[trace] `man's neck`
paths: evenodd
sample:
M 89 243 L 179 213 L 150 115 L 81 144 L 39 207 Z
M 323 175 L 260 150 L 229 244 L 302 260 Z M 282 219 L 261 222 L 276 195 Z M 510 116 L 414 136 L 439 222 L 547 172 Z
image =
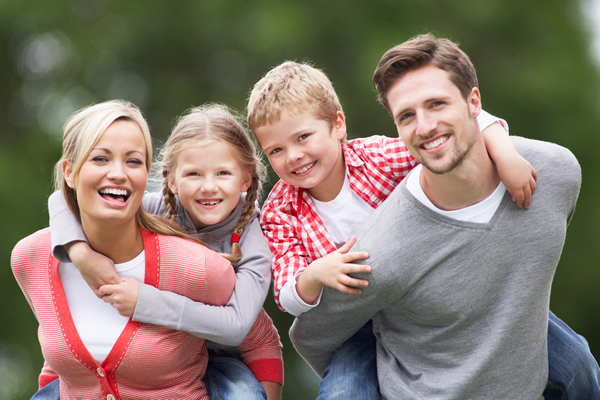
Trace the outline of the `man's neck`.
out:
M 490 196 L 497 187 L 500 181 L 496 168 L 489 156 L 482 141 L 478 141 L 471 149 L 469 153 L 457 167 L 445 174 L 436 174 L 424 167 L 421 172 L 420 181 L 422 189 L 431 202 L 440 209 L 450 211 L 464 208 L 480 202 Z

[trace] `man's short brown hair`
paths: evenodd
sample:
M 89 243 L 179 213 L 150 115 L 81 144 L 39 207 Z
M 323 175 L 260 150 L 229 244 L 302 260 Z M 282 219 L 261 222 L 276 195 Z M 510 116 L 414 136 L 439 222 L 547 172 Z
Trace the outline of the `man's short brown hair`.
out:
M 438 39 L 430 34 L 423 34 L 390 49 L 383 55 L 376 68 L 373 79 L 373 85 L 378 94 L 378 101 L 391 113 L 387 98 L 387 93 L 393 84 L 407 73 L 421 68 L 428 65 L 433 65 L 449 73 L 449 78 L 458 88 L 465 100 L 468 98 L 471 89 L 478 86 L 476 72 L 468 56 L 454 43 L 447 39 Z

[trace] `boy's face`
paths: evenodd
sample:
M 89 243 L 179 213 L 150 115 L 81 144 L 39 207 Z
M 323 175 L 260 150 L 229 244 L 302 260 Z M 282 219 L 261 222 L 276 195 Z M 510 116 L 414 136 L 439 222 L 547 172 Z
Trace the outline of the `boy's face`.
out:
M 346 134 L 346 129 L 343 113 L 339 112 L 336 120 L 331 129 L 326 121 L 316 118 L 309 111 L 296 115 L 284 110 L 279 121 L 255 129 L 254 133 L 259 144 L 267 156 L 270 163 L 280 179 L 291 185 L 307 189 L 309 194 L 320 201 L 331 201 L 339 192 L 344 182 L 345 168 L 341 143 Z

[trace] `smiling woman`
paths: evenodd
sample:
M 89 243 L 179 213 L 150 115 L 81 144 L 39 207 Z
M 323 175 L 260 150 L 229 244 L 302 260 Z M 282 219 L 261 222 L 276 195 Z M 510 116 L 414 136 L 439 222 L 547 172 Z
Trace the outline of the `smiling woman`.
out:
M 169 290 L 209 304 L 224 305 L 230 297 L 235 283 L 235 275 L 228 261 L 188 236 L 168 221 L 147 214 L 141 206 L 152 157 L 151 139 L 146 122 L 136 106 L 120 101 L 112 101 L 85 108 L 74 115 L 66 122 L 63 145 L 63 156 L 56 166 L 56 187 L 61 190 L 70 209 L 79 219 L 91 247 L 114 261 L 118 273 L 124 281 L 134 278 L 163 290 Z M 208 358 L 203 340 L 188 333 L 137 322 L 122 316 L 111 305 L 96 297 L 73 264 L 58 262 L 50 253 L 51 238 L 49 229 L 44 229 L 20 241 L 13 251 L 11 262 L 14 274 L 40 325 L 39 336 L 43 354 L 46 362 L 39 379 L 40 388 L 60 389 L 60 398 L 152 399 L 177 397 L 208 399 L 203 379 Z

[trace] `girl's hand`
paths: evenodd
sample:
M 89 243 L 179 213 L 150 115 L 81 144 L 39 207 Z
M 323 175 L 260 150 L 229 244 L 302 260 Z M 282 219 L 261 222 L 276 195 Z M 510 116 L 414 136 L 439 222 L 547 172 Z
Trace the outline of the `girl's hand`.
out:
M 350 240 L 337 250 L 311 263 L 297 278 L 296 290 L 303 301 L 309 304 L 314 303 L 320 294 L 323 285 L 328 286 L 345 293 L 357 295 L 362 293 L 362 290 L 358 288 L 368 286 L 369 282 L 366 280 L 354 278 L 348 275 L 350 273 L 367 273 L 372 271 L 369 265 L 351 263 L 360 259 L 365 259 L 369 257 L 368 252 L 348 252 L 356 241 L 356 237 L 352 236 Z
M 122 282 L 117 284 L 104 285 L 100 287 L 99 292 L 105 302 L 109 303 L 116 308 L 120 315 L 127 317 L 133 317 L 139 294 L 141 284 L 137 279 L 123 277 L 125 278 L 119 278 Z
M 77 241 L 68 244 L 64 246 L 72 262 L 78 269 L 86 282 L 98 297 L 103 298 L 99 293 L 99 289 L 102 285 L 109 284 L 117 284 L 121 282 L 120 278 L 117 274 L 114 266 L 114 262 L 109 258 L 93 250 L 87 242 Z

